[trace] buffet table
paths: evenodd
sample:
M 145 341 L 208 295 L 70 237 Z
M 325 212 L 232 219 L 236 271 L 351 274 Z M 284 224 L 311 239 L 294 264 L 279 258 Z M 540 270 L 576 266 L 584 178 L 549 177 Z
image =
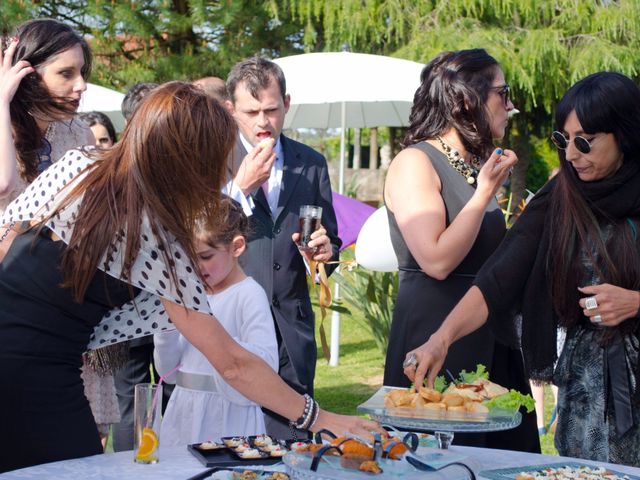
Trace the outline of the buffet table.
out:
M 160 462 L 154 465 L 141 465 L 133 462 L 133 451 L 98 455 L 79 459 L 56 462 L 0 474 L 0 480 L 19 479 L 33 479 L 60 480 L 64 479 L 103 480 L 185 480 L 207 470 L 185 447 L 160 448 Z M 582 464 L 604 466 L 616 471 L 640 477 L 640 468 L 635 468 L 555 456 L 540 455 L 509 451 L 456 446 L 452 446 L 449 451 L 468 456 L 467 462 L 477 474 L 484 470 L 555 463 L 578 462 Z M 424 473 L 425 478 L 441 479 L 452 478 L 444 473 Z M 258 468 L 284 471 L 284 465 L 273 467 L 260 467 Z M 384 474 L 376 477 L 368 474 L 366 478 L 384 478 Z M 225 475 L 214 478 L 229 478 Z

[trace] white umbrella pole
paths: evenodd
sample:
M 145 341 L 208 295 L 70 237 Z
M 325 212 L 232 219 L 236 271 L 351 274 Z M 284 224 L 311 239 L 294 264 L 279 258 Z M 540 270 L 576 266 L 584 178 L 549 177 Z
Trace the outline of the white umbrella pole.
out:
M 340 313 L 336 311 L 332 312 L 331 332 L 330 355 L 329 366 L 338 366 L 339 362 L 340 332 Z M 345 136 L 346 124 L 346 102 L 342 102 L 341 109 L 341 126 L 340 149 L 340 156 L 338 193 L 344 194 L 344 181 L 345 159 L 345 144 L 346 140 Z M 339 300 L 339 285 L 336 281 L 333 296 L 334 301 Z

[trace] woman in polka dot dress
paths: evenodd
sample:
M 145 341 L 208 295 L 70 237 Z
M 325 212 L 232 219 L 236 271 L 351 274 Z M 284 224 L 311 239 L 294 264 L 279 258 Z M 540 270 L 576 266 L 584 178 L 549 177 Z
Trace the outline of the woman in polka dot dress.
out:
M 318 408 L 310 398 L 303 397 L 286 385 L 267 363 L 235 342 L 210 311 L 193 236 L 197 217 L 214 223 L 220 216 L 220 189 L 226 174 L 226 158 L 234 144 L 235 123 L 225 109 L 193 85 L 171 81 L 150 93 L 125 129 L 120 142 L 110 150 L 87 153 L 72 150 L 40 176 L 8 207 L 0 221 L 4 238 L 0 244 L 0 378 L 9 385 L 0 396 L 0 472 L 38 464 L 101 453 L 101 444 L 80 379 L 81 353 L 90 348 L 176 328 L 209 360 L 226 381 L 242 395 L 298 424 L 315 431 L 325 428 L 339 434 L 367 435 L 379 425 L 361 418 L 334 414 Z
M 91 53 L 85 41 L 67 25 L 50 19 L 40 19 L 27 22 L 18 27 L 3 57 L 0 52 L 0 188 L 0 216 L 9 203 L 19 195 L 34 179 L 71 149 L 80 146 L 94 144 L 93 134 L 87 126 L 74 118 L 82 92 L 86 91 L 86 80 L 91 69 Z M 119 348 L 114 348 L 88 354 L 89 361 L 83 365 L 83 379 L 85 386 L 85 394 L 88 398 L 104 445 L 107 439 L 109 424 L 121 421 L 112 373 Z M 99 371 L 93 365 L 102 367 Z

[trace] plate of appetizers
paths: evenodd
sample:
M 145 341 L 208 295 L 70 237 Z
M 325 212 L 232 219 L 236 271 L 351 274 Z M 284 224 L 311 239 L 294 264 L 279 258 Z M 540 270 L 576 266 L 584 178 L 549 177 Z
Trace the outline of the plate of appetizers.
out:
M 265 435 L 254 437 L 223 437 L 219 442 L 211 441 L 188 445 L 188 449 L 205 467 L 218 467 L 235 466 L 244 464 L 259 465 L 271 465 L 279 463 L 288 450 L 283 443 Z
M 640 480 L 640 477 L 615 471 L 605 467 L 570 462 L 568 463 L 558 463 L 543 465 L 537 465 L 482 471 L 480 475 L 492 480 L 600 480 Z
M 507 430 L 518 426 L 523 418 L 519 410 L 522 404 L 528 409 L 533 409 L 533 399 L 514 390 L 509 390 L 489 380 L 483 365 L 478 365 L 476 372 L 467 373 L 463 371 L 457 381 L 448 383 L 440 376 L 432 389 L 424 386 L 417 389 L 383 386 L 370 398 L 358 407 L 359 412 L 369 414 L 372 419 L 397 427 L 431 431 L 436 430 L 459 432 Z

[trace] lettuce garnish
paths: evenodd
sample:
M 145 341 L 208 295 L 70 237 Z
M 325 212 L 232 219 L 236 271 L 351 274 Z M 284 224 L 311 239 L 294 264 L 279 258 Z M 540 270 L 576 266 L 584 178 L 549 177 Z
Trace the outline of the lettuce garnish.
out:
M 512 389 L 507 393 L 499 396 L 485 402 L 484 404 L 490 409 L 518 410 L 520 406 L 524 406 L 529 414 L 531 412 L 535 409 L 535 403 L 531 395 L 525 395 L 513 389 Z
M 489 374 L 486 370 L 485 366 L 481 364 L 477 364 L 475 372 L 467 372 L 466 370 L 462 370 L 459 376 L 460 382 L 465 384 L 469 384 L 473 383 L 476 379 L 484 379 L 489 380 Z

